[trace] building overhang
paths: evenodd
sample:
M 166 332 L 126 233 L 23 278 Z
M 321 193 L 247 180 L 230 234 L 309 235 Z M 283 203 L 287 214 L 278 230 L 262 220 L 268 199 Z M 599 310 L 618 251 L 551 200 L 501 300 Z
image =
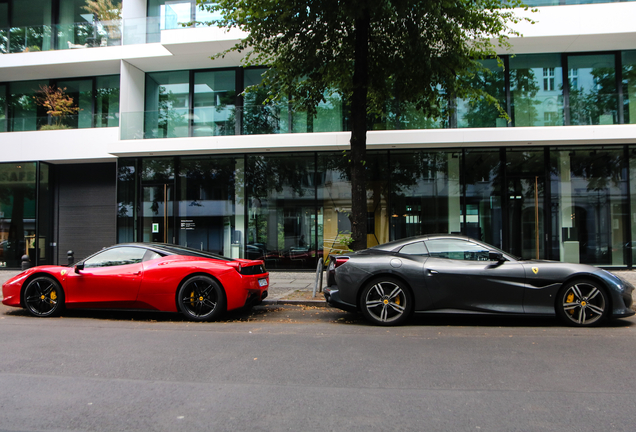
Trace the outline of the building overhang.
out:
M 476 147 L 488 147 L 559 146 L 636 144 L 636 125 L 603 125 L 601 126 L 571 126 L 462 129 L 377 131 L 369 131 L 367 135 L 367 149 L 430 149 Z M 341 151 L 349 148 L 350 132 L 329 132 L 325 133 L 313 133 L 201 137 L 133 140 L 124 140 L 113 142 L 108 146 L 108 154 L 119 157 L 128 157 L 244 153 L 269 152 L 330 151 Z

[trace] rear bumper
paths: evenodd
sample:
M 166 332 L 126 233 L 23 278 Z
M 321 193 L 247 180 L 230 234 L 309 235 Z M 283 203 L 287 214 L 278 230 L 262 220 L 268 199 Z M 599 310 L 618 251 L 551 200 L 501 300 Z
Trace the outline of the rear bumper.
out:
M 264 299 L 269 295 L 267 289 L 259 290 L 248 290 L 248 295 L 245 303 L 245 307 L 250 307 L 255 306 L 261 304 Z
M 337 286 L 332 286 L 324 288 L 323 292 L 325 299 L 329 305 L 343 310 L 351 312 L 355 312 L 358 310 L 356 305 L 345 302 L 341 300 L 339 292 Z

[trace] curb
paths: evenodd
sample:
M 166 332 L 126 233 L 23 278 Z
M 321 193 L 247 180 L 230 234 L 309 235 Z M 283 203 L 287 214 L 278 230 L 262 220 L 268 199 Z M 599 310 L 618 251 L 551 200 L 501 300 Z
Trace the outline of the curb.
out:
M 277 299 L 264 299 L 260 305 L 288 305 L 305 306 L 309 306 L 326 307 L 327 305 L 326 301 L 322 300 L 293 300 Z

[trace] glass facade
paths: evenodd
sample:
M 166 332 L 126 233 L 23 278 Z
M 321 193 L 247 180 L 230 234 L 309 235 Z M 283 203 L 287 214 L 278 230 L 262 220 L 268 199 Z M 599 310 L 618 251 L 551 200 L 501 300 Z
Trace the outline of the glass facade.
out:
M 19 81 L 0 84 L 0 132 L 10 132 L 31 131 L 43 129 L 69 129 L 103 127 L 119 127 L 119 75 L 110 75 L 106 76 L 53 80 Z M 49 108 L 46 108 L 40 100 L 46 87 L 63 92 L 62 97 L 71 98 L 73 102 L 72 106 L 79 111 L 60 117 L 54 117 L 48 114 Z
M 25 163 L 8 163 L 0 164 L 0 267 L 7 267 L 20 268 L 22 256 L 27 255 L 33 264 L 45 264 L 50 262 L 51 255 L 49 250 L 50 238 L 50 231 L 47 224 L 51 222 L 50 213 L 43 208 L 52 209 L 48 166 L 34 162 Z M 42 207 L 36 207 L 39 193 Z M 42 222 L 38 228 L 38 220 Z
M 501 117 L 500 113 L 496 105 L 484 99 L 473 101 L 457 99 L 457 126 L 461 128 L 504 127 L 508 125 L 506 119 Z M 490 95 L 495 98 L 497 104 L 505 110 L 506 106 L 506 75 L 503 68 L 498 63 L 496 59 L 482 60 L 484 70 L 476 73 L 471 77 L 464 78 L 469 86 L 475 88 L 484 90 Z
M 177 72 L 160 72 L 146 74 L 145 127 L 145 138 L 162 138 L 185 137 L 190 136 L 189 128 L 188 115 L 190 104 L 190 90 L 189 85 L 190 79 L 188 71 L 181 71 Z
M 122 36 L 121 2 L 113 1 L 114 9 L 88 9 L 86 0 L 35 0 L 28 2 L 17 0 L 6 0 L 0 3 L 0 53 L 14 53 L 84 48 L 115 45 L 120 45 Z
M 635 122 L 636 51 L 591 54 L 532 54 L 502 57 L 502 64 L 494 59 L 482 60 L 484 69 L 465 79 L 470 87 L 486 91 L 495 101 L 484 98 L 473 101 L 455 98 L 446 99 L 441 118 L 428 118 L 411 106 L 396 100 L 388 101 L 385 115 L 368 115 L 368 130 L 406 130 L 455 128 L 529 127 L 626 124 Z M 264 88 L 249 89 L 262 81 L 263 68 L 236 68 L 231 70 L 181 71 L 150 73 L 146 74 L 146 99 L 145 124 L 122 132 L 122 139 L 138 139 L 136 131 L 145 128 L 144 138 L 154 138 L 240 134 L 244 135 L 289 133 L 334 132 L 348 130 L 347 120 L 349 115 L 347 104 L 339 94 L 325 94 L 325 100 L 318 104 L 315 115 L 311 115 L 285 101 L 266 104 L 267 92 Z M 125 113 L 132 120 L 140 117 L 138 113 Z
M 614 54 L 601 54 L 597 55 L 569 55 L 567 62 L 567 70 L 569 91 L 568 96 L 570 125 L 602 125 L 618 123 L 618 98 L 616 74 L 616 60 Z
M 628 51 L 622 53 L 622 86 L 623 110 L 623 123 L 628 124 L 636 124 L 636 51 Z
M 367 242 L 369 246 L 414 235 L 438 233 L 457 233 L 487 242 L 517 256 L 612 267 L 631 266 L 634 261 L 631 239 L 636 228 L 636 172 L 636 146 L 588 146 L 584 147 L 528 147 L 371 151 L 367 154 Z M 120 159 L 119 164 L 118 193 L 119 207 L 118 227 L 119 241 L 164 241 L 212 251 L 228 256 L 263 259 L 271 269 L 313 269 L 320 258 L 332 253 L 346 251 L 350 240 L 351 186 L 346 159 L 341 152 L 305 152 L 187 157 Z
M 563 79 L 561 63 L 561 56 L 557 54 L 538 54 L 536 55 L 524 55 L 512 57 L 509 62 L 510 72 L 511 113 L 512 125 L 517 127 L 528 126 L 556 126 L 563 125 Z

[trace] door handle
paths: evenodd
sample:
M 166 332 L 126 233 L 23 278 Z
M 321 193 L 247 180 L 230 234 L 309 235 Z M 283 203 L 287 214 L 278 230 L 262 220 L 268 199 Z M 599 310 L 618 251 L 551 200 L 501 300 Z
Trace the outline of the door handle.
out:
M 427 271 L 429 276 L 431 275 L 438 274 L 438 271 L 429 269 Z

